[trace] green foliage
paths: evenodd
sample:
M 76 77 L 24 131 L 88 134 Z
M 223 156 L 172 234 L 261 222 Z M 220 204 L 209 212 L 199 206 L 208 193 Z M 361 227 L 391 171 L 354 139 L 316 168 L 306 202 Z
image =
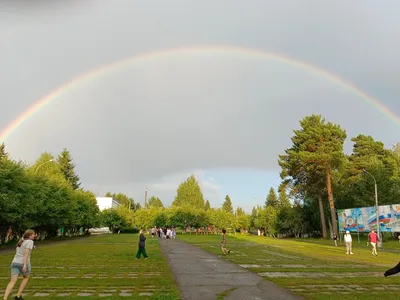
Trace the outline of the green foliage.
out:
M 287 208 L 291 206 L 289 197 L 288 196 L 286 192 L 286 188 L 287 188 L 285 184 L 283 182 L 279 187 L 278 189 L 279 195 L 278 201 L 281 208 Z
M 265 207 L 278 207 L 279 202 L 275 191 L 274 188 L 271 187 L 267 196 L 265 203 Z
M 205 211 L 207 211 L 211 209 L 209 201 L 210 200 L 206 200 L 204 208 Z
M 346 161 L 343 149 L 343 145 L 346 138 L 346 132 L 338 125 L 326 121 L 320 115 L 312 115 L 306 117 L 300 121 L 301 130 L 294 130 L 294 135 L 291 140 L 293 144 L 291 148 L 285 150 L 285 154 L 279 156 L 279 164 L 282 169 L 281 175 L 282 179 L 288 181 L 303 194 L 310 192 L 309 186 L 312 191 L 319 190 L 320 185 L 316 178 L 325 178 L 325 183 L 327 190 L 326 194 L 329 202 L 333 230 L 337 232 L 337 224 L 332 187 L 333 175 L 338 173 Z
M 164 206 L 162 202 L 158 197 L 152 196 L 148 201 L 148 206 L 158 207 L 160 208 L 164 207 Z
M 79 181 L 80 180 L 78 175 L 76 174 L 75 169 L 75 164 L 73 163 L 71 155 L 69 151 L 68 151 L 65 147 L 58 157 L 57 161 L 58 161 L 60 168 L 60 169 L 66 180 L 72 187 L 75 190 L 79 189 L 81 184 Z
M 197 208 L 204 208 L 204 199 L 199 185 L 194 175 L 190 175 L 186 181 L 180 184 L 177 190 L 177 194 L 172 204 L 174 206 L 181 206 L 185 205 L 190 206 Z
M 34 228 L 39 234 L 40 238 L 55 236 L 60 228 L 64 228 L 64 232 L 72 235 L 77 234 L 82 229 L 87 229 L 100 225 L 99 212 L 95 197 L 92 193 L 82 190 L 74 190 L 64 177 L 58 164 L 49 153 L 44 153 L 32 168 L 8 159 L 2 159 L 0 169 L 0 243 L 4 241 L 6 233 L 10 226 L 14 232 L 20 233 L 29 228 Z
M 225 200 L 223 204 L 222 209 L 230 213 L 233 213 L 232 201 L 231 200 L 229 196 L 230 195 L 226 195 Z
M 236 212 L 236 216 L 240 216 L 245 215 L 245 212 L 241 207 L 237 207 Z
M 111 197 L 113 198 L 120 203 L 120 205 L 129 209 L 131 209 L 135 211 L 139 209 L 141 207 L 139 203 L 135 203 L 134 199 L 131 198 L 127 195 L 123 193 L 115 193 L 107 192 L 105 196 L 106 197 Z
M 2 160 L 7 159 L 8 159 L 8 155 L 5 149 L 5 144 L 3 143 L 1 144 L 0 145 L 0 164 Z

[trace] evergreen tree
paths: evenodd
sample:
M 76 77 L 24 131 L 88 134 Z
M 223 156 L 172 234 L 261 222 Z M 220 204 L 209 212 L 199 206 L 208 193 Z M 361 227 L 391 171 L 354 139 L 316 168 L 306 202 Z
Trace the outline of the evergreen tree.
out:
M 275 191 L 273 187 L 271 187 L 268 194 L 266 198 L 265 205 L 265 207 L 278 207 L 278 198 Z
M 207 211 L 211 209 L 209 201 L 210 200 L 206 200 L 204 208 L 205 211 Z
M 172 204 L 174 206 L 182 206 L 186 205 L 194 207 L 203 209 L 205 204 L 202 192 L 200 187 L 194 175 L 193 174 L 187 178 L 186 181 L 180 184 L 177 190 L 177 194 Z
M 69 151 L 68 150 L 64 148 L 63 150 L 58 157 L 58 162 L 60 166 L 61 171 L 63 174 L 65 178 L 70 184 L 74 190 L 76 190 L 80 188 L 81 183 L 79 182 L 80 180 L 78 175 L 76 174 L 75 169 L 75 165 L 72 160 L 72 158 Z
M 302 184 L 304 178 L 311 174 L 325 178 L 325 183 L 330 209 L 333 230 L 337 235 L 337 224 L 335 206 L 332 187 L 333 175 L 345 162 L 345 156 L 343 150 L 343 145 L 346 138 L 346 132 L 339 126 L 326 121 L 319 115 L 312 115 L 306 117 L 300 121 L 301 129 L 295 130 L 292 139 L 293 146 L 286 150 L 284 155 L 279 155 L 279 163 L 282 169 L 281 175 L 282 179 L 287 179 L 291 180 L 293 185 Z
M 291 207 L 290 200 L 286 192 L 286 186 L 283 182 L 279 187 L 278 189 L 279 195 L 279 199 L 278 201 L 280 206 L 283 207 Z
M 225 200 L 223 204 L 222 209 L 226 211 L 226 212 L 233 213 L 233 209 L 231 200 L 229 196 L 230 195 L 226 195 Z
M 4 159 L 8 159 L 8 155 L 5 149 L 5 144 L 3 143 L 1 144 L 0 145 L 0 160 Z

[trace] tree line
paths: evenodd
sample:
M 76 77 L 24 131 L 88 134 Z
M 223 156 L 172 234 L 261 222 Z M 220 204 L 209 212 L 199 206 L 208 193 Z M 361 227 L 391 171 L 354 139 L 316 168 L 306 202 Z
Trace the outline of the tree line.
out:
M 199 227 L 231 228 L 232 230 L 243 231 L 253 228 L 262 230 L 267 236 L 302 236 L 306 235 L 328 237 L 328 232 L 337 232 L 337 222 L 336 209 L 341 208 L 371 206 L 375 205 L 373 176 L 376 180 L 378 188 L 380 205 L 396 203 L 400 200 L 400 143 L 387 150 L 382 142 L 374 140 L 371 136 L 361 134 L 351 139 L 353 146 L 352 152 L 347 155 L 344 151 L 344 144 L 347 138 L 347 132 L 338 125 L 328 122 L 320 115 L 311 115 L 300 120 L 300 128 L 293 131 L 292 146 L 285 150 L 278 158 L 282 181 L 277 190 L 271 187 L 264 202 L 253 208 L 251 214 L 246 214 L 241 207 L 234 209 L 228 194 L 221 208 L 212 208 L 209 201 L 204 198 L 196 178 L 192 175 L 179 185 L 175 198 L 170 207 L 166 207 L 158 197 L 152 196 L 144 207 L 125 194 L 108 192 L 105 196 L 112 197 L 122 204 L 117 208 L 99 212 L 94 194 L 82 188 L 70 154 L 66 148 L 56 158 L 46 152 L 31 166 L 11 160 L 5 150 L 4 144 L 0 148 L 0 241 L 4 241 L 9 228 L 19 232 L 28 227 L 34 228 L 44 236 L 54 236 L 60 228 L 72 234 L 92 227 L 107 226 L 114 231 L 120 230 L 125 231 L 156 226 Z
M 69 151 L 65 149 L 56 157 L 46 152 L 31 166 L 10 159 L 3 143 L 0 147 L 0 244 L 18 235 L 27 228 L 33 228 L 42 239 L 60 234 L 60 228 L 62 234 L 74 235 L 100 224 L 100 216 L 94 193 L 82 189 L 79 177 L 75 172 L 75 167 Z

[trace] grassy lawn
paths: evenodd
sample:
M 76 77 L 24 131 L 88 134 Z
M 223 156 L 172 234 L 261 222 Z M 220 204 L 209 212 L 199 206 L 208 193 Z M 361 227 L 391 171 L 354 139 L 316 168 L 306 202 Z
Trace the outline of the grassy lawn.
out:
M 70 242 L 58 243 L 51 245 L 38 245 L 32 254 L 32 277 L 26 289 L 26 293 L 29 298 L 40 299 L 52 299 L 56 298 L 65 299 L 125 299 L 129 298 L 142 299 L 163 299 L 167 300 L 180 299 L 178 290 L 175 284 L 168 266 L 161 253 L 157 239 L 147 238 L 146 249 L 150 259 L 144 260 L 143 256 L 139 261 L 136 257 L 138 235 L 130 234 L 121 234 L 119 235 L 106 235 L 74 240 Z M 0 294 L 2 295 L 9 279 L 10 266 L 14 253 L 8 251 L 0 254 Z
M 378 257 L 372 257 L 370 247 L 366 247 L 366 242 L 357 245 L 357 238 L 353 237 L 354 246 L 353 251 L 355 255 L 346 255 L 344 244 L 334 247 L 331 241 L 313 240 L 309 239 L 305 240 L 276 239 L 256 236 L 228 236 L 228 245 L 232 250 L 231 255 L 221 256 L 221 251 L 219 247 L 221 236 L 178 235 L 180 239 L 216 254 L 227 260 L 240 265 L 283 287 L 290 289 L 296 294 L 303 296 L 307 299 L 316 299 L 320 300 L 331 299 L 349 300 L 364 299 L 399 299 L 400 282 L 398 276 L 384 277 L 382 272 L 400 262 L 398 250 L 400 250 L 400 243 L 395 240 L 384 244 L 385 249 L 378 248 Z

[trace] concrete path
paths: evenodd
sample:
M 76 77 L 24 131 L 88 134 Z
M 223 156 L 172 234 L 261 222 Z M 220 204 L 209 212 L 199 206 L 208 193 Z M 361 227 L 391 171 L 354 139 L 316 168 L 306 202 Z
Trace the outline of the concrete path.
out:
M 225 292 L 229 294 L 222 299 L 233 300 L 259 300 L 263 299 L 278 300 L 297 300 L 302 298 L 295 296 L 289 291 L 283 289 L 255 274 L 237 265 L 219 258 L 213 254 L 179 240 L 160 240 L 161 249 L 169 264 L 181 293 L 183 300 L 216 300 L 219 295 Z M 230 289 L 236 289 L 229 293 Z

